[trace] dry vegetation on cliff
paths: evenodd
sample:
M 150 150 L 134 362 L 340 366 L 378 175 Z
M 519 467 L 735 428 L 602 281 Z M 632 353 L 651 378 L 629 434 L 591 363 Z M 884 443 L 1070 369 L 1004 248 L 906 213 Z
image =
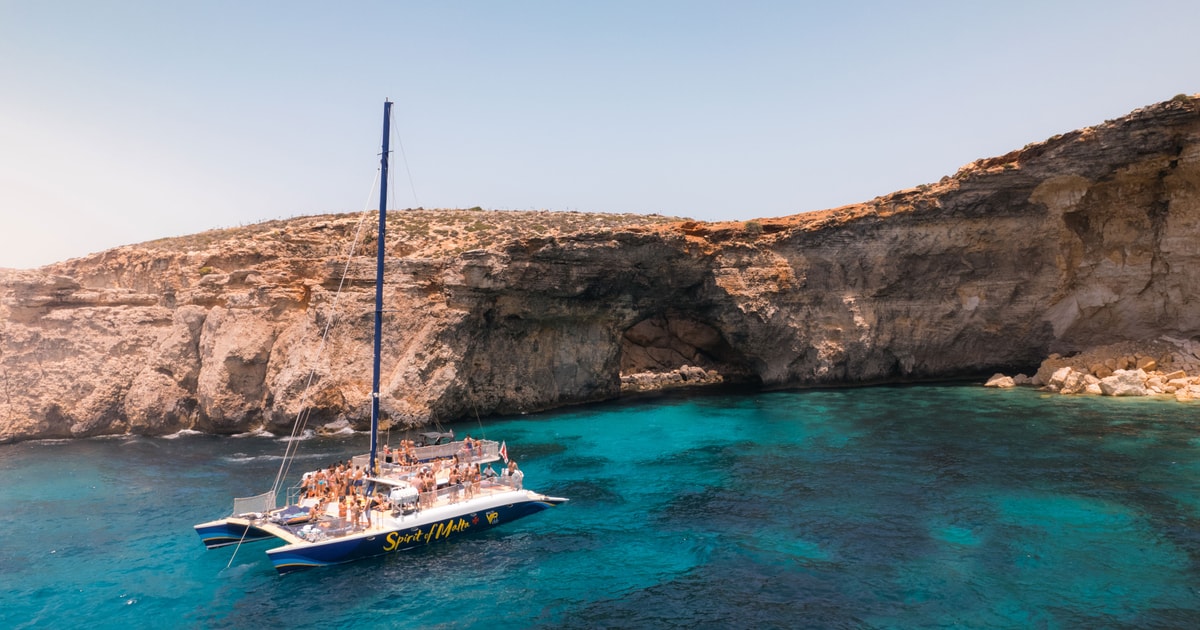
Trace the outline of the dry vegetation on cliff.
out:
M 388 246 L 392 255 L 431 258 L 456 255 L 467 251 L 497 247 L 512 241 L 533 238 L 553 238 L 579 233 L 612 231 L 681 221 L 682 219 L 654 214 L 618 214 L 548 211 L 496 211 L 477 208 L 429 210 L 419 208 L 388 211 Z M 377 213 L 333 214 L 297 217 L 285 220 L 271 220 L 244 226 L 212 230 L 192 235 L 160 239 L 129 246 L 134 248 L 166 252 L 198 252 L 233 244 L 239 246 L 252 242 L 260 245 L 273 242 L 292 248 L 313 243 L 313 235 L 322 248 L 335 247 L 351 237 L 361 228 L 360 241 L 365 248 L 374 248 Z M 345 253 L 339 250 L 326 253 L 332 255 Z

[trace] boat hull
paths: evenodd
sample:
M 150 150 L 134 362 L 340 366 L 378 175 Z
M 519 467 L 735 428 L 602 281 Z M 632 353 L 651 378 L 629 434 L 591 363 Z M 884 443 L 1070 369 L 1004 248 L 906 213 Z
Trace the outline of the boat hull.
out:
M 384 528 L 377 528 L 359 534 L 311 542 L 294 543 L 268 550 L 267 554 L 279 573 L 283 574 L 310 568 L 340 564 L 417 548 L 478 532 L 542 511 L 566 500 L 522 492 L 520 497 L 498 504 L 484 504 L 450 514 L 416 516 Z
M 224 519 L 196 525 L 193 527 L 208 550 L 236 544 L 260 541 L 276 538 L 275 535 L 260 528 L 243 519 Z

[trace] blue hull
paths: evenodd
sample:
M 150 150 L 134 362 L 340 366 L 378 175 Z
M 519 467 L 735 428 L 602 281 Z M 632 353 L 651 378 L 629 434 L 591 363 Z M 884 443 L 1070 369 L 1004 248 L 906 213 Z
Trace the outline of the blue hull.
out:
M 195 530 L 208 550 L 230 545 L 273 539 L 275 536 L 257 527 L 223 521 L 219 521 L 211 523 L 196 525 Z
M 552 502 L 529 500 L 456 516 L 408 528 L 371 532 L 367 535 L 360 535 L 318 542 L 284 546 L 266 551 L 278 572 L 282 574 L 302 569 L 339 564 L 416 548 L 477 532 L 536 513 L 553 506 Z

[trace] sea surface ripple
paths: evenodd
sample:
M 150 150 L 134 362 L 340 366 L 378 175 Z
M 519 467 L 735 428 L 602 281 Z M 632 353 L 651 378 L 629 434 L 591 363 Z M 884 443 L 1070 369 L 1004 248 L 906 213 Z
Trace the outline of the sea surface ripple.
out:
M 227 514 L 233 498 L 268 490 L 288 442 L 259 434 L 232 439 L 201 435 L 23 443 L 0 447 L 0 627 L 77 625 L 91 628 L 232 627 L 478 628 L 713 627 L 793 628 L 797 627 L 1192 628 L 1200 626 L 1200 443 L 1197 407 L 1171 401 L 1056 396 L 1030 390 L 998 391 L 963 384 L 659 397 L 453 426 L 457 433 L 506 441 L 533 489 L 570 498 L 570 503 L 480 534 L 416 552 L 279 577 L 263 553 L 268 542 L 206 552 L 191 526 Z M 362 435 L 307 438 L 289 476 L 363 452 L 368 440 Z

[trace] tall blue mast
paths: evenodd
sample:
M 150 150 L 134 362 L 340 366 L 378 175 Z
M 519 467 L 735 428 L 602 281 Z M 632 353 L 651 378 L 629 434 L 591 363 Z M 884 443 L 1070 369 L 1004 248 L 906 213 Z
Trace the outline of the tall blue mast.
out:
M 380 364 L 382 330 L 384 270 L 388 170 L 390 127 L 390 113 L 392 102 L 385 100 L 384 109 L 381 161 L 379 215 L 377 242 L 377 256 L 374 327 L 373 366 L 371 404 L 371 437 L 368 475 L 376 475 L 377 441 L 379 418 Z

